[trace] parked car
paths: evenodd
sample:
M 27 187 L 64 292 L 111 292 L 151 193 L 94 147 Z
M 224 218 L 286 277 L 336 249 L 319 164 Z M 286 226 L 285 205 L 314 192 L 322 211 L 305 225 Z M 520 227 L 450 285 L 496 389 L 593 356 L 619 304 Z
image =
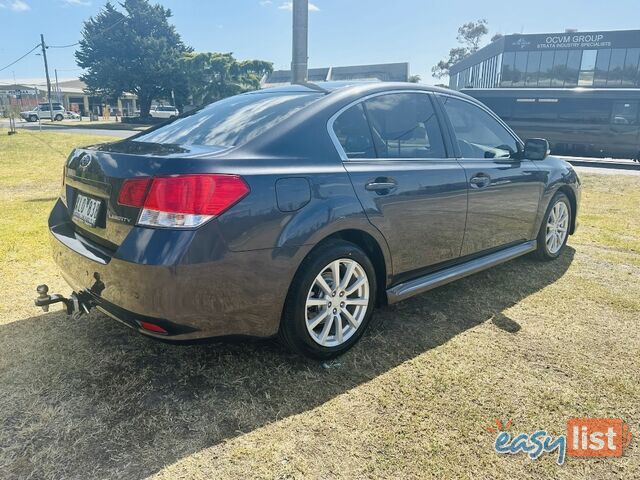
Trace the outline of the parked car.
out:
M 64 118 L 67 119 L 77 120 L 81 120 L 81 116 L 79 113 L 71 111 L 65 111 Z
M 41 119 L 51 119 L 51 111 L 48 103 L 40 103 L 37 107 L 20 113 L 21 117 L 28 122 L 35 122 Z M 59 103 L 52 103 L 53 113 L 53 119 L 56 121 L 63 121 L 65 114 L 65 108 Z
M 173 106 L 154 106 L 150 111 L 150 116 L 154 118 L 166 118 L 164 119 L 174 118 L 178 116 L 179 112 L 177 108 Z
M 473 98 L 456 92 L 413 84 L 367 83 L 350 85 L 329 83 L 321 86 L 287 86 L 230 97 L 123 141 L 73 150 L 66 164 L 63 190 L 48 219 L 55 260 L 75 292 L 70 299 L 48 295 L 46 286 L 40 286 L 38 306 L 63 300 L 69 311 L 94 307 L 146 335 L 164 340 L 183 341 L 228 335 L 277 336 L 290 348 L 305 355 L 326 360 L 347 351 L 364 334 L 376 306 L 391 304 L 530 252 L 547 261 L 561 256 L 569 235 L 575 231 L 581 191 L 579 177 L 567 162 L 548 156 L 548 142 L 536 138 L 523 143 L 497 116 Z

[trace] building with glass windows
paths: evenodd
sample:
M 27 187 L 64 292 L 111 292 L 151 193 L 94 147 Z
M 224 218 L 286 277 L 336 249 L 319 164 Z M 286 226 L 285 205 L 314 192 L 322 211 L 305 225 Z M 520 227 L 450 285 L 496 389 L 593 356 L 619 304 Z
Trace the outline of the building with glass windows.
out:
M 495 41 L 452 67 L 450 71 L 450 88 L 458 90 L 465 88 L 570 88 L 574 87 L 611 88 L 640 88 L 640 30 L 627 31 L 576 32 L 524 35 L 507 35 Z

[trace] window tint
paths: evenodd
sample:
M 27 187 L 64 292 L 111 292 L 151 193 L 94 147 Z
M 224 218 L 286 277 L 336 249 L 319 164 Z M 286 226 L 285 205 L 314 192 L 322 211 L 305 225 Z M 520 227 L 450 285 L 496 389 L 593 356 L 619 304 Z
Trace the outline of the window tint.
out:
M 551 84 L 551 80 L 553 75 L 553 71 L 554 57 L 555 52 L 551 51 L 545 51 L 541 53 L 540 71 L 538 83 L 538 86 L 543 87 L 549 87 Z
M 611 100 L 583 98 L 570 98 L 568 99 L 563 99 L 561 108 L 559 111 L 559 120 L 563 122 L 569 122 L 581 124 L 589 123 L 594 124 L 608 124 L 611 112 Z
M 524 51 L 525 52 L 517 52 L 515 56 L 515 67 L 513 81 L 513 87 L 525 87 L 525 78 L 527 66 L 528 56 L 528 52 Z
M 566 76 L 566 72 L 568 59 L 568 50 L 555 51 L 554 63 L 553 65 L 551 87 L 564 87 L 564 80 Z
M 519 152 L 518 144 L 516 140 L 496 119 L 479 107 L 468 102 L 448 97 L 442 97 L 443 104 L 451 122 L 461 151 L 464 158 L 508 158 Z
M 290 94 L 259 93 L 234 96 L 214 103 L 133 139 L 135 141 L 166 144 L 236 146 L 242 145 L 271 129 L 309 104 L 322 97 L 322 94 Z
M 354 159 L 361 158 L 375 158 L 376 156 L 370 129 L 366 118 L 362 104 L 357 104 L 344 112 L 336 119 L 333 126 L 334 132 L 340 143 L 348 158 Z
M 577 50 L 569 51 L 564 86 L 567 87 L 574 87 L 578 85 L 578 78 L 582 57 L 582 51 Z
M 640 48 L 633 48 L 627 50 L 627 55 L 625 61 L 625 65 L 623 75 L 622 86 L 627 87 L 633 87 L 638 85 L 638 65 L 640 58 Z
M 638 125 L 638 117 L 639 103 L 636 101 L 617 101 L 613 103 L 612 124 L 617 125 Z
M 363 102 L 368 115 L 378 157 L 385 158 L 442 158 L 446 156 L 441 132 L 435 112 L 428 96 L 424 94 L 403 93 L 378 96 Z
M 611 50 L 609 49 L 598 51 L 597 56 L 597 60 L 595 70 L 594 81 L 593 85 L 597 87 L 605 87 L 607 83 L 607 78 L 611 56 Z
M 506 87 L 512 87 L 515 75 L 515 52 L 505 52 L 503 56 L 502 69 L 502 77 L 501 86 Z
M 529 53 L 525 83 L 527 87 L 536 87 L 537 85 L 539 73 L 541 58 L 541 52 L 531 52 Z
M 612 87 L 617 87 L 621 86 L 622 82 L 624 68 L 627 50 L 625 49 L 614 49 L 611 54 L 611 58 L 609 66 L 609 72 L 607 86 Z

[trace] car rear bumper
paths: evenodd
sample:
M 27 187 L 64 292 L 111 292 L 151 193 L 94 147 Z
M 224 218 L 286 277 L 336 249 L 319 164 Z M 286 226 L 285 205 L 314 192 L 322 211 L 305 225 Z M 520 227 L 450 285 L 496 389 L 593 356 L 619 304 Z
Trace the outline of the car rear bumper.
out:
M 69 218 L 66 206 L 58 200 L 48 220 L 54 259 L 61 270 L 64 278 L 74 291 L 88 291 L 98 308 L 112 317 L 147 335 L 167 340 L 184 341 L 220 336 L 241 335 L 268 337 L 277 333 L 285 297 L 299 261 L 307 252 L 303 249 L 271 249 L 241 252 L 232 252 L 225 249 L 223 254 L 218 253 L 209 261 L 187 263 L 183 260 L 189 257 L 190 241 L 179 241 L 164 246 L 168 249 L 184 249 L 184 255 L 167 255 L 172 264 L 150 264 L 138 253 L 134 262 L 120 251 L 110 251 L 91 241 L 78 233 Z M 140 328 L 140 321 L 147 321 L 163 327 L 169 335 L 153 333 Z M 96 278 L 103 283 L 103 288 L 95 289 Z

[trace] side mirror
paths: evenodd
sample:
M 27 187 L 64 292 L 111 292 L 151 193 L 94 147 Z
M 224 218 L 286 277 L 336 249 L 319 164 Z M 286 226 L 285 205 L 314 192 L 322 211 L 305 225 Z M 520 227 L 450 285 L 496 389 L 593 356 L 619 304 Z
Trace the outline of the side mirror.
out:
M 548 141 L 544 139 L 529 139 L 525 141 L 524 158 L 531 160 L 540 161 L 545 160 L 549 156 L 550 152 L 550 146 Z

